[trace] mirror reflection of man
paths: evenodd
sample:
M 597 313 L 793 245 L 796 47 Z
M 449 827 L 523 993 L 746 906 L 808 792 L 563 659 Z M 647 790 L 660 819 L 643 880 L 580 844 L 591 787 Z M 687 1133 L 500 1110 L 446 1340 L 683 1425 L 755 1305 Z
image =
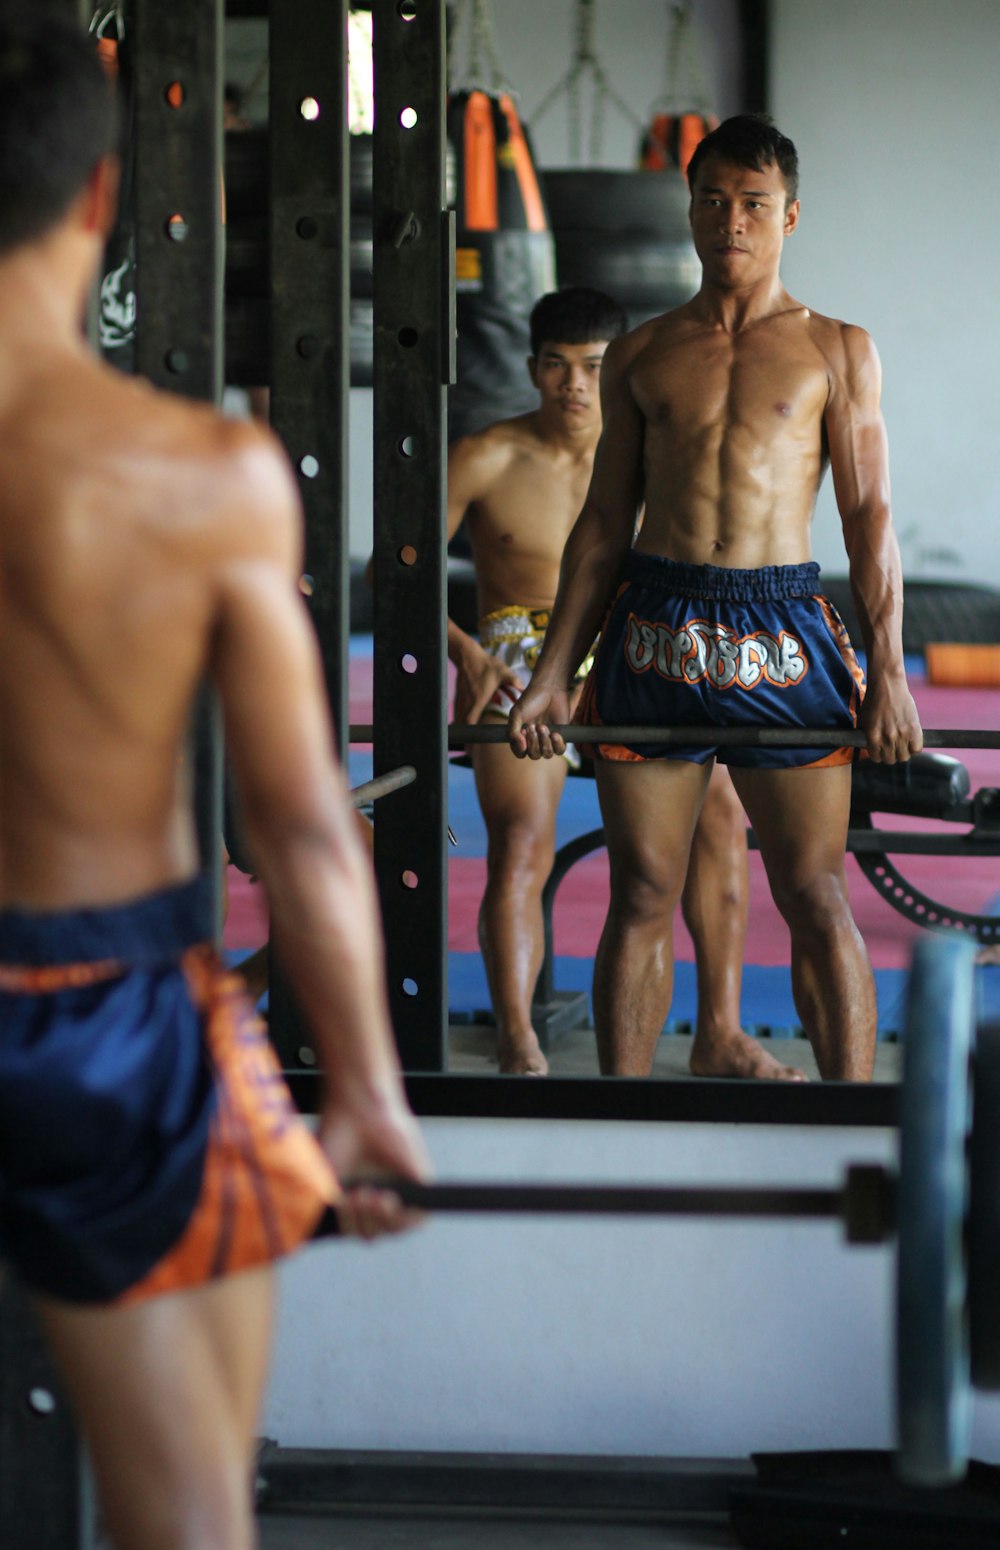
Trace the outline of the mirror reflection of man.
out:
M 566 686 L 608 614 L 578 719 L 597 725 L 727 724 L 863 728 L 873 760 L 903 761 L 923 746 L 918 716 L 906 682 L 902 651 L 902 580 L 891 514 L 879 360 L 866 332 L 814 313 L 787 294 L 778 275 L 782 250 L 799 219 L 796 148 L 767 118 L 749 115 L 728 120 L 701 142 L 689 166 L 691 227 L 703 270 L 701 289 L 690 302 L 611 343 L 601 378 L 604 428 L 587 497 L 566 548 L 551 626 L 530 686 L 510 715 L 511 744 L 522 756 L 553 758 L 564 744 L 549 728 L 568 721 L 572 708 Z M 848 901 L 844 856 L 851 792 L 851 748 L 817 759 L 815 750 L 744 748 L 720 750 L 756 832 L 775 900 L 789 928 L 795 1004 L 824 1078 L 869 1079 L 874 1058 L 876 1015 L 873 974 Z M 662 927 L 683 884 L 690 841 L 716 750 L 599 744 L 595 765 L 612 869 L 611 902 L 595 976 L 595 1019 L 619 1073 L 647 1070 L 669 998 L 669 940 Z M 842 624 L 821 592 L 809 542 L 816 493 L 830 464 L 867 659 L 868 690 Z M 644 524 L 632 548 L 633 516 L 640 496 L 645 500 Z
M 448 535 L 465 519 L 475 565 L 479 620 L 477 640 L 448 620 L 448 652 L 457 669 L 454 714 L 456 721 L 503 720 L 527 683 L 542 646 L 556 587 L 564 544 L 586 495 L 602 423 L 598 383 L 605 349 L 625 328 L 624 312 L 608 297 L 586 288 L 567 288 L 543 297 L 532 310 L 529 372 L 540 397 L 536 409 L 453 443 L 448 464 Z M 504 745 L 474 745 L 471 751 L 477 790 L 488 833 L 487 880 L 480 912 L 479 933 L 498 1031 L 499 1070 L 543 1075 L 548 1067 L 531 1021 L 531 1000 L 544 949 L 541 894 L 554 857 L 556 814 L 567 773 L 567 758 L 526 764 L 514 761 Z M 709 786 L 694 835 L 681 906 L 694 943 L 698 983 L 698 1016 L 690 1063 L 696 1074 L 799 1078 L 739 1029 L 741 969 L 747 906 L 745 825 L 729 779 L 721 770 Z M 567 703 L 573 705 L 584 680 L 577 670 Z M 600 1048 L 602 1070 L 612 1069 L 610 1051 Z

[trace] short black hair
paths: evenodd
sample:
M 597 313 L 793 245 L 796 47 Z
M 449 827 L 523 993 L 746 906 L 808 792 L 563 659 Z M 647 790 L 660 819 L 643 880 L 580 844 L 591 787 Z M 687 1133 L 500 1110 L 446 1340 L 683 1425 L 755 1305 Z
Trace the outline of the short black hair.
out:
M 569 286 L 542 296 L 535 304 L 530 315 L 530 335 L 532 356 L 537 358 L 543 342 L 575 344 L 609 340 L 625 332 L 628 326 L 626 314 L 619 304 L 603 292 L 587 287 Z
M 99 159 L 117 148 L 118 116 L 114 92 L 88 34 L 48 6 L 4 6 L 0 18 L 0 254 L 39 237 L 56 224 L 82 190 Z
M 778 130 L 768 114 L 744 114 L 728 118 L 699 142 L 688 165 L 687 174 L 690 191 L 694 191 L 699 168 L 708 156 L 713 155 L 736 165 L 761 170 L 768 165 L 777 165 L 786 185 L 786 204 L 790 204 L 797 196 L 798 182 L 798 157 L 794 143 Z

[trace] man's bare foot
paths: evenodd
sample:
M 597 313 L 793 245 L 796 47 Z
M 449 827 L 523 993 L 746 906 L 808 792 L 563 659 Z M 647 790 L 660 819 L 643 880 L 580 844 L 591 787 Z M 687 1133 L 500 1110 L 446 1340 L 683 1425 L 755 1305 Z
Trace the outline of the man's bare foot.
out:
M 760 1041 L 739 1030 L 734 1033 L 709 1036 L 699 1033 L 695 1035 L 690 1058 L 690 1070 L 695 1076 L 741 1078 L 798 1082 L 808 1081 L 807 1075 L 795 1068 L 783 1065 L 763 1047 Z
M 498 1060 L 500 1074 L 521 1074 L 535 1076 L 545 1076 L 549 1069 L 547 1060 L 540 1047 L 535 1032 L 530 1028 L 524 1035 L 516 1036 L 501 1034 L 498 1039 Z

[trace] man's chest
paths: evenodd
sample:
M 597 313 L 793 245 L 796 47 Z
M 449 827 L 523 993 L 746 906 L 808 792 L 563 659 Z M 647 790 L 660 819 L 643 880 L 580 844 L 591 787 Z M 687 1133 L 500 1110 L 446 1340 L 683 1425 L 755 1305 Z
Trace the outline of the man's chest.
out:
M 632 392 L 649 430 L 661 434 L 676 444 L 740 428 L 749 429 L 763 442 L 783 439 L 786 435 L 816 434 L 829 396 L 829 379 L 821 354 L 800 342 L 763 337 L 747 340 L 683 341 L 638 364 L 632 378 Z

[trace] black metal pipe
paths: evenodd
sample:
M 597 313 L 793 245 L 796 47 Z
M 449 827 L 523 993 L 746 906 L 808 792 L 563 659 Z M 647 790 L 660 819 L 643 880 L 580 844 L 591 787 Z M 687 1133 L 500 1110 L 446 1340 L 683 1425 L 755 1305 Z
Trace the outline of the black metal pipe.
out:
M 840 1188 L 783 1188 L 711 1186 L 664 1186 L 482 1183 L 422 1183 L 398 1179 L 384 1183 L 407 1205 L 427 1212 L 650 1216 L 712 1216 L 781 1218 L 840 1219 L 844 1211 L 844 1194 Z
M 357 808 L 388 795 L 413 783 L 417 778 L 417 771 L 413 766 L 404 765 L 350 789 L 350 797 L 352 805 Z
M 692 746 L 802 748 L 866 748 L 866 734 L 859 729 L 813 728 L 778 728 L 754 726 L 685 726 L 653 727 L 618 725 L 596 727 L 568 725 L 550 728 L 569 742 L 623 744 L 645 743 L 665 746 Z M 1000 730 L 972 729 L 923 729 L 923 741 L 926 748 L 1000 749 Z M 501 744 L 508 740 L 506 725 L 486 723 L 468 725 L 455 723 L 448 728 L 448 745 L 452 750 L 470 744 Z M 370 724 L 353 724 L 349 730 L 351 743 L 371 743 L 375 728 Z

